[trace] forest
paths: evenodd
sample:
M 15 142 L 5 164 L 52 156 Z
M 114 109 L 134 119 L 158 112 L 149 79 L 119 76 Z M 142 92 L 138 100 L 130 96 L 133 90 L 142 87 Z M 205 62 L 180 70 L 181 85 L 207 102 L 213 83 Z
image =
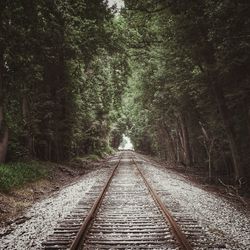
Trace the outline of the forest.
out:
M 103 0 L 33 0 L 19 1 L 1 0 L 0 5 L 0 162 L 2 166 L 16 162 L 33 160 L 57 162 L 65 162 L 77 157 L 92 154 L 102 156 L 116 150 L 121 142 L 123 133 L 131 138 L 136 151 L 158 157 L 174 166 L 181 165 L 198 173 L 206 172 L 207 182 L 233 184 L 245 192 L 250 186 L 250 12 L 250 2 L 246 0 L 206 0 L 177 1 L 173 0 L 124 0 L 124 7 L 120 10 Z

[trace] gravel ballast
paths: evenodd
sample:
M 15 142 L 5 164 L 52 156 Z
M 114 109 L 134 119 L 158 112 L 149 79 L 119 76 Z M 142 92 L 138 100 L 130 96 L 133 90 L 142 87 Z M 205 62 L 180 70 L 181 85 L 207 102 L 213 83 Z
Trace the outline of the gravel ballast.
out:
M 166 202 L 166 206 L 171 203 L 176 204 L 192 218 L 196 220 L 210 238 L 212 243 L 213 241 L 227 249 L 250 249 L 250 214 L 248 210 L 239 209 L 231 202 L 215 193 L 203 189 L 198 185 L 194 183 L 184 176 L 162 166 L 156 166 L 145 160 L 141 160 L 137 163 L 154 188 L 159 191 L 159 195 L 163 197 L 163 201 Z M 21 218 L 5 228 L 0 229 L 0 249 L 18 250 L 41 249 L 41 243 L 52 233 L 58 222 L 68 215 L 80 200 L 84 198 L 88 192 L 106 176 L 108 168 L 103 168 L 91 172 L 85 175 L 75 183 L 68 186 L 59 191 L 54 195 L 34 204 Z M 118 161 L 114 158 L 113 164 Z M 213 250 L 218 248 L 209 248 Z
M 80 199 L 84 198 L 84 196 L 98 180 L 103 178 L 104 174 L 107 170 L 107 167 L 99 170 L 93 171 L 87 174 L 75 183 L 62 189 L 62 190 L 52 196 L 34 204 L 19 220 L 17 220 L 8 227 L 0 229 L 0 234 L 3 235 L 0 239 L 0 249 L 7 249 L 12 250 L 16 249 L 21 250 L 40 249 L 42 243 L 46 238 L 46 237 L 52 233 L 54 228 L 60 220 L 70 213 Z
M 142 160 L 140 165 L 156 190 L 161 190 L 164 196 L 164 189 L 168 196 L 173 202 L 178 203 L 183 210 L 188 211 L 189 215 L 199 222 L 199 223 L 211 238 L 224 245 L 226 249 L 250 249 L 250 215 L 249 211 L 240 210 L 226 199 L 218 195 L 219 194 L 209 192 L 194 184 L 186 178 L 175 172 L 162 167 L 153 165 L 146 161 Z

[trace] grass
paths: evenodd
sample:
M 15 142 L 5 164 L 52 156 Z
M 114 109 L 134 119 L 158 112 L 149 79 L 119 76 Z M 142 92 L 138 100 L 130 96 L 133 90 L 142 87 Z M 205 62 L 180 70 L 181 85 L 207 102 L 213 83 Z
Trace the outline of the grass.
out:
M 100 160 L 109 155 L 114 153 L 115 152 L 111 147 L 107 147 L 101 150 L 98 150 L 91 154 L 85 155 L 81 157 L 77 157 L 71 160 L 73 161 L 80 162 L 88 160 L 91 161 L 96 161 Z
M 114 153 L 115 152 L 114 149 L 113 149 L 109 146 L 105 146 L 107 147 L 103 147 L 102 149 L 95 151 L 95 155 L 97 155 L 101 157 L 102 158 L 103 158 L 109 155 Z
M 99 156 L 95 154 L 91 154 L 85 157 L 85 159 L 92 161 L 96 161 L 100 160 L 100 156 Z
M 76 157 L 72 159 L 71 158 L 71 163 L 75 164 L 76 165 L 80 165 L 81 167 L 82 163 L 83 163 L 87 161 L 97 161 L 101 159 L 100 156 L 99 156 L 95 154 L 88 154 L 90 155 L 86 155 L 81 157 L 79 156 L 80 157 Z
M 107 147 L 101 150 L 97 151 L 96 151 L 91 154 L 76 157 L 72 159 L 71 159 L 70 163 L 76 166 L 82 166 L 83 163 L 87 161 L 98 161 L 109 155 L 114 153 L 115 152 L 111 147 Z
M 48 170 L 35 161 L 30 161 L 32 162 L 19 162 L 3 164 L 0 164 L 0 191 L 7 192 L 16 187 L 20 187 L 29 182 L 35 181 L 44 177 L 48 175 Z

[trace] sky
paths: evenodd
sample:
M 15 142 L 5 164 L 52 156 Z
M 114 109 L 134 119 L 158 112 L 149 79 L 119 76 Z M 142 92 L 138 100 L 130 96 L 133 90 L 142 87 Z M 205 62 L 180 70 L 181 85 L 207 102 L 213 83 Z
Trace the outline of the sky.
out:
M 123 134 L 123 139 L 121 144 L 118 149 L 121 150 L 134 150 L 134 147 L 131 141 L 131 139 Z
M 109 5 L 111 6 L 115 4 L 117 4 L 117 7 L 120 8 L 124 6 L 123 0 L 108 0 Z

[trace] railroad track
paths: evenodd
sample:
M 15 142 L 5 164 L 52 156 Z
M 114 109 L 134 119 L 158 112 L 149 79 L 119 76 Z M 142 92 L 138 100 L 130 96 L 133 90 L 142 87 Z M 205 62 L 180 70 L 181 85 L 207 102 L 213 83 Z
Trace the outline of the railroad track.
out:
M 117 163 L 115 167 L 105 176 L 106 182 L 100 183 L 92 189 L 87 198 L 81 201 L 71 215 L 64 219 L 55 230 L 53 234 L 43 244 L 43 249 L 127 249 L 206 249 L 203 245 L 194 240 L 190 235 L 191 229 L 197 237 L 197 232 L 201 230 L 195 221 L 187 220 L 184 218 L 178 222 L 182 223 L 184 222 L 191 226 L 184 233 L 182 225 L 178 225 L 174 218 L 168 210 L 156 192 L 146 178 L 134 158 L 132 153 L 123 153 L 120 159 L 116 158 Z

